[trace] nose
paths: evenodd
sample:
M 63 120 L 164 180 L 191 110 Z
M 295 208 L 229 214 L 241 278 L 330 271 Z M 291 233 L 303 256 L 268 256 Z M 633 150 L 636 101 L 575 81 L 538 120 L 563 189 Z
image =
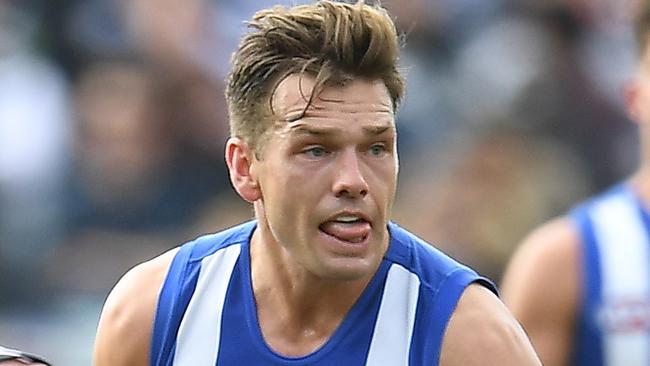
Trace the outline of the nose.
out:
M 368 193 L 368 185 L 363 173 L 358 154 L 356 151 L 346 151 L 339 156 L 340 161 L 337 168 L 338 170 L 334 181 L 333 190 L 336 196 L 337 197 L 364 198 Z

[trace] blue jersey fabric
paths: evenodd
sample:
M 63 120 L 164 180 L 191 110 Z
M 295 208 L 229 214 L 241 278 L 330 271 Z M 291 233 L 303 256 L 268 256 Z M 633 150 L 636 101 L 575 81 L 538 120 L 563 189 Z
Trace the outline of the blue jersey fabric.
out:
M 650 366 L 650 254 L 649 242 L 650 234 L 650 217 L 636 193 L 627 184 L 621 184 L 579 205 L 570 212 L 570 217 L 577 226 L 581 239 L 581 301 L 577 316 L 573 361 L 573 366 Z
M 443 335 L 450 317 L 464 289 L 473 282 L 478 282 L 496 292 L 492 283 L 464 265 L 458 263 L 422 240 L 393 223 L 389 223 L 390 244 L 377 273 L 328 341 L 316 351 L 302 357 L 286 357 L 271 350 L 263 339 L 257 319 L 255 303 L 251 285 L 249 243 L 257 222 L 251 221 L 219 233 L 202 237 L 181 247 L 172 262 L 160 294 L 154 325 L 151 354 L 151 365 L 160 366 L 183 365 L 191 362 L 174 360 L 189 359 L 208 365 L 268 365 L 287 366 L 310 365 L 438 365 Z M 203 285 L 209 271 L 221 271 L 219 275 L 224 277 L 222 285 Z M 219 296 L 207 299 L 203 292 L 212 288 Z M 208 346 L 195 347 L 196 340 L 202 341 L 209 337 Z M 208 320 L 196 320 L 197 314 L 209 314 Z M 404 347 L 392 349 L 393 344 L 404 343 Z M 196 335 L 186 337 L 189 341 L 180 339 L 191 333 Z M 193 311 L 202 306 L 208 310 Z M 206 353 L 202 357 L 195 353 Z

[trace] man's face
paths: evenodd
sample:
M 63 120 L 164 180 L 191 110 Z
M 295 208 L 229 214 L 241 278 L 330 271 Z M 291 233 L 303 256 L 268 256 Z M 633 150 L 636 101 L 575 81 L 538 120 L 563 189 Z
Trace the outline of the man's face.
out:
M 262 149 L 260 160 L 254 160 L 252 168 L 255 172 L 262 198 L 257 202 L 260 226 L 267 226 L 274 242 L 261 245 L 280 245 L 286 265 L 305 270 L 321 278 L 348 280 L 359 279 L 373 274 L 382 258 L 389 241 L 387 225 L 395 195 L 398 166 L 395 124 L 391 100 L 384 83 L 376 81 L 355 80 L 342 87 L 328 87 L 315 98 L 304 116 L 296 119 L 303 111 L 313 84 L 310 78 L 293 75 L 280 82 L 272 101 L 277 121 L 271 129 Z

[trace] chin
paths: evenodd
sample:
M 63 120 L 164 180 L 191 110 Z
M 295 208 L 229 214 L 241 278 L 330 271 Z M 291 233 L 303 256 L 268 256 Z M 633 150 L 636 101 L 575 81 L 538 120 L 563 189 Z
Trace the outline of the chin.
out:
M 347 258 L 343 260 L 337 260 L 338 263 L 333 263 L 324 266 L 321 277 L 338 281 L 353 281 L 362 279 L 373 276 L 379 264 L 370 263 L 364 259 L 351 259 Z

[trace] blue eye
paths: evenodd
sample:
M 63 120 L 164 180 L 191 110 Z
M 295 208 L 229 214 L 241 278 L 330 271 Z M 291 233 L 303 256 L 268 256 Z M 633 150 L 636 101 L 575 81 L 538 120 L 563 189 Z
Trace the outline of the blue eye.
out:
M 369 150 L 370 155 L 376 156 L 380 156 L 387 151 L 384 145 L 380 144 L 374 144 L 376 145 L 372 145 Z
M 324 148 L 320 147 L 312 147 L 304 152 L 314 157 L 321 157 L 325 156 L 327 152 Z

